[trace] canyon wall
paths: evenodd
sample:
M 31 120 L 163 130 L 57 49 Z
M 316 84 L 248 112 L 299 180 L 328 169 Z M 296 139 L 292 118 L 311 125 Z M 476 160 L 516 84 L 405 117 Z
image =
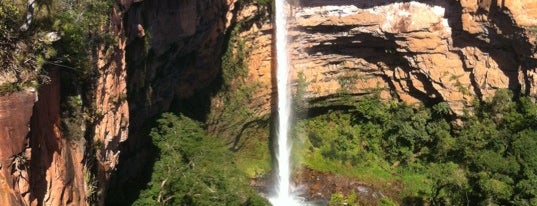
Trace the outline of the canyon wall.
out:
M 106 190 L 109 183 L 111 174 L 116 170 L 119 162 L 120 150 L 120 143 L 127 141 L 130 119 L 129 105 L 127 101 L 127 66 L 125 58 L 126 52 L 126 38 L 123 20 L 124 15 L 122 11 L 115 7 L 111 10 L 109 26 L 107 25 L 108 32 L 117 37 L 116 42 L 111 45 L 101 45 L 97 50 L 97 69 L 98 73 L 95 84 L 95 88 L 89 96 L 93 106 L 97 114 L 90 118 L 88 122 L 91 127 L 88 140 L 93 147 L 87 155 L 92 156 L 96 161 L 87 166 L 93 167 L 94 178 L 91 186 L 98 205 L 104 205 Z
M 2 124 L 5 128 L 2 132 L 2 145 L 7 147 L 2 149 L 2 174 L 0 182 L 2 182 L 1 201 L 2 205 L 84 205 L 86 201 L 85 196 L 84 179 L 82 174 L 83 168 L 84 145 L 79 142 L 72 142 L 65 139 L 62 134 L 60 122 L 60 81 L 58 68 L 49 68 L 50 83 L 42 86 L 35 92 L 17 92 L 3 97 L 2 114 L 3 120 Z
M 218 94 L 223 86 L 221 59 L 227 48 L 238 49 L 237 45 L 227 45 L 236 27 L 240 24 L 236 38 L 240 39 L 247 51 L 247 75 L 240 81 L 231 81 L 232 88 L 239 88 L 238 84 L 256 85 L 247 98 L 248 104 L 238 106 L 249 108 L 249 122 L 238 122 L 239 134 L 255 120 L 269 116 L 274 108 L 275 86 L 273 63 L 273 33 L 268 9 L 257 4 L 230 0 L 162 1 L 121 0 L 110 14 L 110 24 L 103 26 L 104 31 L 119 37 L 110 45 L 103 45 L 95 50 L 96 77 L 80 98 L 89 115 L 82 116 L 81 135 L 74 141 L 67 139 L 62 130 L 61 122 L 65 112 L 60 110 L 63 94 L 59 75 L 51 70 L 51 83 L 43 85 L 37 92 L 38 101 L 34 90 L 0 96 L 0 205 L 84 205 L 91 201 L 103 206 L 106 193 L 115 199 L 129 198 L 151 170 L 151 147 L 147 132 L 154 117 L 164 111 L 176 111 L 209 123 L 208 127 L 224 131 L 230 128 L 210 124 L 221 124 L 209 114 L 215 108 L 229 108 Z M 537 94 L 535 45 L 537 22 L 537 3 L 530 0 L 433 0 L 429 1 L 361 0 L 308 0 L 289 7 L 290 53 L 295 99 L 304 99 L 307 108 L 336 107 L 358 100 L 360 96 L 376 93 L 382 98 L 402 100 L 410 104 L 433 104 L 443 101 L 448 102 L 454 112 L 459 115 L 476 98 L 484 100 L 492 96 L 497 89 L 506 88 L 532 96 Z
M 469 1 L 419 1 L 405 2 L 385 0 L 381 1 L 339 0 L 326 2 L 310 0 L 299 3 L 302 5 L 289 8 L 291 14 L 289 18 L 291 66 L 294 77 L 293 85 L 305 84 L 305 94 L 302 98 L 306 98 L 313 108 L 319 102 L 338 105 L 341 98 L 356 97 L 378 91 L 383 99 L 397 99 L 412 104 L 421 103 L 432 104 L 444 101 L 448 102 L 454 112 L 460 115 L 465 107 L 471 106 L 474 97 L 484 101 L 491 97 L 497 89 L 506 88 L 533 96 L 537 93 L 535 76 L 535 37 L 531 29 L 537 25 L 535 21 L 537 5 L 531 1 Z M 271 40 L 272 28 L 270 24 L 258 24 L 251 27 L 241 34 L 245 39 L 252 39 L 249 78 L 252 82 L 263 82 L 267 85 L 271 85 Z M 273 90 L 269 89 L 257 93 L 262 96 L 271 96 Z M 265 102 L 266 112 L 270 107 L 270 102 Z
M 1 124 L 0 136 L 0 205 L 19 205 L 23 203 L 22 194 L 26 194 L 29 192 L 28 177 L 28 172 L 24 169 L 28 166 L 25 162 L 29 156 L 25 152 L 25 146 L 27 142 L 26 136 L 28 136 L 30 119 L 32 115 L 32 110 L 36 97 L 35 91 L 25 91 L 4 95 L 0 97 L 0 126 Z
M 461 115 L 464 108 L 470 106 L 475 98 L 486 101 L 497 89 L 508 88 L 524 94 L 535 95 L 535 81 L 533 77 L 535 69 L 534 44 L 535 38 L 531 32 L 535 5 L 529 1 L 411 1 L 382 0 L 378 1 L 354 0 L 325 1 L 309 0 L 289 7 L 290 52 L 295 99 L 305 99 L 305 107 L 311 110 L 343 106 L 359 100 L 361 96 L 376 93 L 382 98 L 400 100 L 408 103 L 432 105 L 444 101 L 448 102 L 455 114 Z M 151 166 L 150 143 L 142 128 L 158 114 L 165 111 L 176 111 L 208 123 L 209 132 L 216 134 L 236 129 L 237 140 L 245 129 L 256 125 L 256 120 L 269 116 L 273 110 L 275 86 L 273 63 L 272 26 L 267 9 L 256 3 L 228 1 L 205 0 L 196 2 L 142 1 L 130 2 L 125 11 L 127 82 L 130 119 L 129 139 L 123 144 L 119 169 L 112 183 L 117 189 L 121 185 L 136 185 Z M 224 86 L 220 62 L 225 50 L 230 47 L 238 52 L 239 43 L 226 46 L 236 26 L 240 27 L 237 37 L 248 52 L 246 62 L 248 69 L 246 77 L 237 76 L 238 81 L 231 81 L 230 88 L 241 89 L 240 85 L 256 85 L 246 97 L 250 102 L 246 104 L 248 119 L 242 122 L 218 121 L 222 116 L 213 116 L 215 108 L 237 108 L 236 115 L 242 115 L 241 107 L 232 107 L 219 92 Z
M 226 39 L 226 25 L 229 8 L 235 2 L 223 0 L 209 0 L 187 1 L 165 0 L 161 1 L 121 1 L 124 14 L 123 20 L 125 36 L 125 63 L 127 67 L 126 85 L 129 116 L 128 120 L 129 136 L 125 142 L 121 144 L 119 159 L 119 168 L 112 176 L 110 184 L 109 193 L 114 198 L 109 198 L 107 204 L 130 204 L 144 182 L 147 182 L 152 168 L 153 149 L 148 133 L 151 123 L 160 113 L 168 111 L 182 112 L 193 118 L 203 121 L 210 107 L 210 98 L 213 91 L 218 89 L 220 70 L 220 60 Z
M 28 174 L 29 181 L 24 183 L 29 184 L 30 192 L 25 194 L 27 200 L 24 205 L 85 205 L 86 201 L 85 181 L 83 173 L 84 169 L 83 161 L 85 146 L 83 141 L 69 141 L 64 134 L 61 127 L 61 112 L 60 108 L 61 94 L 61 88 L 59 68 L 51 68 L 49 74 L 51 81 L 49 84 L 41 86 L 38 91 L 40 97 L 34 106 L 30 126 L 29 142 L 27 148 L 29 155 L 26 171 Z
M 4 128 L 0 132 L 0 145 L 6 148 L 1 148 L 0 179 L 0 205 L 104 205 L 104 196 L 111 172 L 115 170 L 119 153 L 119 143 L 127 139 L 128 120 L 129 114 L 126 95 L 125 39 L 123 33 L 121 12 L 114 8 L 110 15 L 110 21 L 101 28 L 118 37 L 117 41 L 108 45 L 101 44 L 95 49 L 95 78 L 88 82 L 72 82 L 74 79 L 62 80 L 64 73 L 73 73 L 65 68 L 49 65 L 45 65 L 48 80 L 35 91 L 32 87 L 27 91 L 4 95 L 0 99 L 0 125 Z M 64 104 L 71 104 L 76 110 L 66 112 Z M 75 95 L 64 93 L 67 89 L 82 91 Z M 83 92 L 80 86 L 87 83 L 87 87 Z M 75 100 L 73 104 L 69 99 Z

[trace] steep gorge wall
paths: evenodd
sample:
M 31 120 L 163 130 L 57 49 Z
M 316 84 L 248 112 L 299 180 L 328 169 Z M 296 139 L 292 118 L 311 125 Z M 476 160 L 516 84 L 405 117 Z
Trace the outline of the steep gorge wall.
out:
M 250 4 L 238 5 L 235 1 L 215 0 L 187 1 L 125 1 L 120 1 L 121 9 L 113 11 L 107 29 L 116 36 L 120 36 L 114 45 L 97 49 L 97 77 L 86 99 L 96 115 L 86 119 L 84 142 L 71 142 L 62 136 L 59 125 L 61 120 L 60 100 L 57 81 L 45 86 L 38 92 L 40 97 L 33 112 L 29 136 L 27 129 L 36 94 L 28 92 L 0 98 L 4 130 L 0 132 L 1 145 L 10 145 L 0 150 L 0 204 L 9 205 L 41 203 L 83 205 L 96 194 L 95 188 L 99 188 L 98 204 L 103 204 L 108 184 L 112 190 L 129 192 L 129 186 L 140 181 L 150 167 L 150 148 L 145 132 L 154 115 L 171 110 L 181 111 L 204 121 L 211 107 L 227 107 L 213 97 L 222 83 L 220 61 L 232 26 L 238 22 L 247 21 L 239 35 L 248 49 L 248 73 L 244 84 L 257 85 L 247 105 L 256 117 L 268 116 L 273 108 L 275 85 L 272 64 L 272 26 L 266 18 L 260 21 L 254 16 L 264 13 L 257 5 Z M 294 7 L 290 21 L 290 49 L 295 88 L 306 85 L 304 96 L 313 108 L 326 103 L 337 106 L 343 98 L 355 97 L 380 91 L 381 97 L 387 99 L 395 98 L 410 103 L 448 101 L 455 112 L 460 113 L 465 106 L 469 106 L 474 98 L 487 99 L 499 88 L 508 88 L 533 96 L 537 94 L 535 74 L 536 57 L 534 53 L 536 36 L 527 29 L 537 26 L 537 5 L 530 0 L 496 1 L 419 1 L 403 3 L 399 1 L 336 0 L 332 1 L 309 0 L 301 2 L 302 7 Z M 89 182 L 85 175 L 85 170 L 94 176 Z M 87 164 L 90 159 L 97 160 L 91 165 Z
M 3 140 L 2 145 L 10 147 L 3 149 L 2 166 L 2 176 L 1 180 L 3 189 L 0 193 L 2 197 L 1 204 L 6 205 L 84 205 L 86 201 L 85 196 L 84 179 L 82 174 L 83 168 L 84 145 L 71 142 L 65 139 L 62 135 L 60 123 L 60 85 L 58 68 L 51 68 L 49 72 L 51 83 L 41 86 L 36 93 L 19 92 L 5 96 L 9 107 L 3 107 L 2 116 L 8 118 L 1 124 L 6 128 L 0 134 L 7 135 Z
M 23 199 L 21 195 L 29 192 L 29 186 L 27 181 L 28 173 L 23 169 L 27 165 L 17 160 L 25 160 L 28 155 L 24 153 L 27 142 L 26 136 L 28 135 L 30 118 L 36 97 L 35 92 L 25 91 L 1 96 L 0 99 L 0 150 L 0 205 L 18 205 L 23 203 Z
M 143 171 L 150 169 L 150 149 L 146 132 L 147 125 L 157 114 L 177 108 L 172 105 L 183 105 L 184 111 L 206 105 L 202 111 L 194 111 L 191 115 L 203 114 L 210 106 L 210 91 L 202 91 L 219 80 L 220 59 L 225 39 L 227 19 L 229 8 L 234 2 L 209 0 L 205 1 L 133 1 L 127 0 L 116 2 L 120 5 L 113 8 L 107 25 L 103 25 L 102 29 L 117 38 L 110 44 L 105 42 L 96 48 L 92 48 L 96 72 L 94 78 L 84 83 L 67 81 L 65 85 L 60 85 L 61 79 L 57 71 L 50 73 L 51 81 L 38 90 L 39 100 L 33 110 L 35 94 L 23 94 L 32 98 L 19 102 L 17 98 L 7 97 L 5 105 L 17 104 L 24 108 L 5 109 L 6 118 L 12 118 L 13 112 L 24 109 L 27 115 L 12 123 L 18 127 L 6 123 L 4 143 L 11 146 L 2 151 L 2 176 L 0 180 L 3 189 L 0 194 L 5 205 L 38 205 L 42 204 L 63 205 L 84 205 L 89 203 L 103 205 L 108 186 L 114 191 L 124 191 L 125 181 L 139 183 L 140 177 L 148 177 Z M 69 103 L 69 99 L 75 100 L 77 111 L 61 111 L 62 104 Z M 121 160 L 122 166 L 111 181 L 111 176 Z M 71 124 L 70 129 L 78 130 L 65 133 L 63 124 Z M 120 153 L 125 155 L 120 161 Z M 67 70 L 59 73 L 71 73 Z M 65 89 L 71 94 L 63 93 Z M 128 136 L 132 139 L 126 142 Z
M 148 178 L 152 168 L 152 155 L 151 141 L 148 137 L 148 128 L 156 116 L 163 112 L 170 111 L 180 111 L 199 120 L 204 120 L 204 116 L 209 110 L 212 91 L 217 90 L 220 79 L 220 60 L 226 40 L 226 26 L 229 9 L 236 2 L 222 0 L 177 1 L 171 0 L 162 1 L 121 1 L 124 13 L 123 20 L 125 35 L 125 62 L 127 70 L 126 82 L 129 117 L 128 125 L 129 136 L 125 142 L 121 144 L 118 170 L 113 174 L 109 190 L 114 197 L 108 199 L 108 204 L 127 204 L 134 200 L 130 197 L 138 191 L 139 187 Z
M 96 61 L 94 78 L 86 82 L 73 82 L 72 76 L 68 81 L 63 80 L 64 74 L 73 72 L 61 67 L 46 65 L 49 81 L 40 86 L 36 92 L 19 92 L 0 97 L 2 111 L 0 111 L 1 120 L 0 125 L 5 128 L 0 131 L 0 144 L 7 148 L 1 148 L 0 205 L 71 205 L 104 204 L 105 189 L 111 172 L 115 170 L 119 153 L 119 143 L 127 138 L 128 118 L 129 114 L 126 96 L 125 38 L 123 33 L 121 12 L 113 8 L 108 24 L 101 27 L 119 38 L 111 44 L 100 44 L 97 48 L 93 48 Z M 75 106 L 78 111 L 61 110 L 64 104 L 69 104 L 69 98 L 78 100 Z M 63 92 L 67 90 L 79 90 L 75 97 Z M 73 117 L 78 122 L 71 127 L 65 127 Z M 84 89 L 78 87 L 83 84 L 88 86 Z M 66 131 L 71 128 L 77 131 Z
M 535 21 L 535 2 L 522 0 L 508 1 L 420 1 L 404 2 L 389 0 L 377 1 L 341 0 L 328 1 L 301 1 L 301 6 L 293 8 L 289 19 L 291 64 L 294 75 L 294 85 L 301 83 L 306 85 L 304 97 L 314 106 L 319 102 L 338 105 L 342 97 L 354 97 L 379 91 L 382 97 L 399 99 L 410 104 L 419 103 L 432 104 L 442 101 L 447 101 L 455 113 L 461 114 L 463 108 L 471 105 L 475 97 L 484 100 L 492 96 L 497 89 L 506 88 L 532 96 L 536 95 L 535 66 L 535 38 L 531 32 L 531 28 L 537 25 Z M 252 38 L 253 49 L 250 61 L 250 78 L 252 82 L 265 82 L 270 85 L 271 79 L 271 39 L 272 29 L 269 23 L 253 26 L 241 35 L 245 38 Z M 270 97 L 273 90 L 269 89 L 258 94 Z M 265 102 L 265 108 L 270 108 L 270 102 Z
M 40 97 L 34 107 L 30 127 L 29 142 L 27 149 L 30 156 L 27 164 L 28 182 L 30 190 L 26 195 L 27 200 L 24 205 L 85 205 L 86 201 L 86 197 L 84 177 L 82 173 L 84 169 L 83 160 L 85 146 L 82 141 L 73 142 L 68 140 L 62 132 L 61 125 L 61 113 L 60 109 L 61 91 L 60 77 L 58 68 L 54 68 L 49 71 L 51 80 L 50 84 L 43 85 L 38 91 Z
M 377 1 L 355 0 L 343 0 L 325 1 L 310 0 L 300 2 L 300 6 L 290 8 L 293 14 L 290 18 L 290 47 L 293 82 L 296 91 L 300 85 L 305 86 L 303 96 L 309 103 L 309 108 L 347 104 L 349 99 L 357 101 L 360 96 L 379 92 L 383 99 L 397 99 L 412 104 L 422 103 L 429 104 L 447 101 L 454 112 L 461 114 L 463 108 L 471 105 L 475 97 L 483 100 L 493 95 L 497 89 L 507 88 L 531 95 L 535 94 L 535 83 L 532 76 L 535 69 L 533 37 L 526 28 L 534 25 L 532 20 L 534 12 L 529 1 L 498 2 L 494 1 L 405 1 L 385 0 Z M 136 185 L 151 168 L 149 142 L 144 127 L 158 114 L 165 111 L 179 111 L 203 121 L 209 121 L 209 130 L 219 127 L 212 125 L 214 119 L 206 116 L 212 108 L 229 106 L 217 94 L 222 84 L 220 61 L 233 26 L 240 22 L 242 27 L 238 35 L 248 51 L 248 73 L 242 84 L 256 86 L 247 97 L 251 102 L 245 106 L 254 117 L 267 117 L 273 109 L 275 86 L 273 63 L 272 32 L 271 22 L 257 16 L 264 12 L 259 5 L 249 3 L 239 4 L 233 1 L 204 0 L 200 1 L 136 1 L 125 3 L 125 13 L 127 84 L 130 115 L 129 127 L 130 135 L 121 148 L 120 166 L 111 184 L 116 188 L 125 185 Z M 239 135 L 250 122 L 245 122 L 243 126 L 238 125 Z M 230 129 L 226 125 L 219 130 Z M 230 84 L 240 84 L 241 80 Z
M 126 38 L 123 20 L 124 12 L 115 7 L 113 7 L 110 16 L 110 23 L 107 28 L 109 33 L 117 37 L 115 44 L 109 45 L 101 45 L 97 50 L 97 67 L 98 75 L 94 83 L 95 87 L 90 96 L 90 100 L 95 109 L 97 115 L 90 119 L 88 123 L 92 126 L 89 135 L 88 141 L 92 141 L 89 145 L 93 146 L 92 151 L 85 154 L 91 156 L 97 160 L 87 167 L 96 167 L 89 173 L 94 173 L 92 185 L 90 185 L 94 191 L 92 195 L 96 195 L 98 205 L 104 205 L 106 191 L 112 174 L 117 168 L 121 151 L 120 144 L 127 140 L 130 120 L 130 116 L 129 105 L 127 101 L 127 66 L 125 58 L 126 56 Z

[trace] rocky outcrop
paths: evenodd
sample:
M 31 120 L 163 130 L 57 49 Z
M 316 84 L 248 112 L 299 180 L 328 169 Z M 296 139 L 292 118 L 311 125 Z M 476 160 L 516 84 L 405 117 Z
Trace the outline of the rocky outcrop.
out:
M 351 1 L 341 0 L 327 1 L 301 1 L 301 7 L 295 7 L 289 20 L 291 64 L 295 79 L 293 84 L 306 83 L 306 97 L 313 106 L 318 102 L 333 102 L 342 97 L 352 97 L 379 91 L 382 98 L 397 98 L 410 104 L 419 103 L 432 104 L 442 101 L 447 101 L 454 112 L 461 114 L 463 108 L 471 105 L 474 98 L 484 100 L 492 96 L 497 89 L 505 88 L 535 96 L 535 63 L 533 38 L 527 28 L 537 25 L 533 17 L 536 13 L 534 3 L 530 1 L 419 1 L 403 2 L 390 0 L 374 1 Z M 270 24 L 252 26 L 242 34 L 244 38 L 252 38 L 252 54 L 250 60 L 250 76 L 252 81 L 259 81 L 271 86 L 271 38 L 272 30 Z M 263 97 L 272 95 L 272 88 L 259 92 Z
M 117 44 L 109 45 L 102 45 L 97 50 L 97 67 L 98 73 L 95 84 L 95 88 L 92 95 L 92 101 L 96 111 L 96 115 L 90 120 L 93 130 L 91 139 L 93 142 L 88 145 L 93 145 L 96 161 L 96 175 L 95 184 L 86 186 L 94 187 L 86 189 L 94 190 L 93 192 L 98 195 L 97 200 L 98 205 L 104 205 L 106 191 L 112 172 L 114 172 L 119 162 L 120 148 L 120 143 L 124 142 L 128 136 L 129 120 L 129 109 L 127 99 L 127 71 L 125 59 L 126 36 L 124 35 L 123 13 L 116 8 L 113 8 L 110 16 L 110 24 L 108 28 L 109 32 L 117 36 Z
M 85 147 L 84 141 L 70 141 L 63 136 L 60 121 L 60 80 L 58 67 L 49 71 L 49 75 L 51 79 L 51 83 L 41 86 L 38 91 L 40 97 L 35 106 L 31 121 L 31 130 L 29 136 L 28 150 L 30 150 L 29 166 L 28 171 L 29 175 L 30 191 L 25 197 L 27 201 L 24 205 L 86 205 L 86 200 L 85 179 L 83 174 L 84 168 L 83 162 Z
M 0 123 L 1 127 L 0 134 L 0 205 L 21 205 L 25 202 L 21 195 L 29 193 L 28 172 L 27 170 L 28 166 L 27 161 L 29 157 L 25 150 L 27 142 L 27 137 L 29 130 L 30 119 L 36 96 L 35 92 L 25 91 L 0 96 Z

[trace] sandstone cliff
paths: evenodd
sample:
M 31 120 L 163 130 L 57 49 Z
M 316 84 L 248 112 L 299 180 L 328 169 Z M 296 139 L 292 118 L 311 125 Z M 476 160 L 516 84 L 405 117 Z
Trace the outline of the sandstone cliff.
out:
M 396 98 L 411 104 L 422 102 L 428 104 L 447 101 L 457 114 L 461 114 L 463 107 L 470 106 L 474 98 L 484 100 L 492 96 L 497 89 L 506 88 L 532 96 L 536 95 L 534 43 L 535 38 L 530 31 L 535 26 L 536 4 L 531 1 L 425 1 L 400 2 L 387 0 L 379 1 L 349 1 L 341 0 L 327 1 L 301 1 L 301 7 L 293 7 L 292 15 L 289 19 L 291 63 L 295 86 L 299 81 L 306 81 L 306 97 L 312 105 L 320 101 L 335 101 L 342 96 L 358 96 L 380 90 L 382 98 Z M 271 86 L 271 39 L 272 29 L 270 24 L 254 25 L 241 35 L 245 38 L 252 38 L 252 53 L 249 64 L 251 81 L 259 81 Z M 271 96 L 272 89 L 268 89 L 258 93 L 263 96 Z M 270 102 L 264 102 L 268 109 Z
M 150 146 L 144 132 L 155 115 L 168 110 L 179 111 L 203 121 L 208 120 L 210 129 L 222 131 L 231 129 L 208 114 L 222 108 L 248 108 L 248 121 L 235 123 L 232 128 L 240 136 L 245 128 L 252 127 L 250 123 L 268 116 L 273 108 L 275 85 L 273 62 L 272 28 L 268 9 L 252 3 L 229 0 L 176 1 L 172 0 L 154 1 L 122 0 L 110 16 L 110 23 L 102 28 L 118 38 L 113 45 L 103 45 L 95 51 L 97 76 L 81 97 L 84 109 L 91 110 L 90 115 L 82 117 L 82 137 L 76 141 L 67 140 L 61 129 L 61 122 L 64 115 L 60 109 L 61 99 L 59 77 L 51 71 L 52 82 L 39 89 L 37 103 L 33 92 L 22 92 L 0 97 L 0 122 L 3 129 L 0 134 L 0 205 L 18 205 L 61 204 L 84 205 L 90 198 L 103 205 L 107 187 L 112 191 L 130 192 L 130 185 L 138 185 L 151 165 Z M 290 47 L 293 84 L 299 99 L 304 98 L 311 108 L 340 105 L 359 96 L 379 92 L 382 98 L 402 100 L 410 104 L 419 103 L 432 104 L 446 100 L 457 115 L 476 98 L 484 101 L 498 89 L 505 88 L 533 96 L 537 95 L 535 42 L 537 21 L 537 3 L 531 0 L 434 0 L 430 1 L 362 0 L 304 0 L 298 6 L 290 7 Z M 223 99 L 226 95 L 218 95 L 223 85 L 221 58 L 227 46 L 237 49 L 237 45 L 225 45 L 238 23 L 242 26 L 238 35 L 247 50 L 247 75 L 238 77 L 241 81 L 232 81 L 231 88 L 240 88 L 240 84 L 255 85 L 244 100 L 249 103 L 236 107 L 229 107 Z M 129 194 L 115 194 L 118 199 Z
M 58 67 L 50 70 L 51 83 L 43 86 L 38 90 L 39 94 L 39 99 L 34 107 L 30 127 L 29 141 L 28 148 L 30 156 L 27 169 L 29 180 L 27 183 L 30 189 L 29 193 L 23 194 L 27 200 L 24 205 L 85 205 L 86 201 L 86 194 L 84 186 L 83 165 L 84 147 L 84 143 L 79 141 L 75 142 L 67 140 L 62 131 L 60 122 L 61 114 L 60 108 L 61 88 L 59 72 Z
M 28 177 L 28 173 L 25 169 L 28 167 L 27 160 L 30 156 L 25 151 L 25 145 L 28 143 L 26 137 L 29 130 L 30 119 L 36 96 L 35 92 L 20 92 L 6 95 L 0 97 L 0 126 L 1 124 L 0 138 L 0 205 L 18 205 L 23 204 L 22 194 L 26 194 L 29 192 Z
M 115 171 L 119 162 L 120 148 L 120 143 L 124 142 L 128 137 L 129 121 L 130 114 L 127 99 L 127 65 L 125 61 L 126 49 L 126 39 L 123 18 L 123 12 L 114 7 L 111 12 L 110 17 L 110 23 L 107 28 L 108 31 L 118 38 L 116 44 L 108 45 L 101 45 L 97 51 L 97 65 L 98 74 L 96 80 L 94 89 L 91 93 L 90 100 L 97 114 L 90 118 L 89 124 L 92 130 L 89 134 L 87 139 L 93 142 L 87 145 L 92 145 L 94 150 L 89 155 L 96 160 L 95 165 L 87 165 L 87 167 L 96 167 L 92 173 L 96 171 L 94 182 L 90 187 L 94 190 L 92 195 L 96 195 L 98 205 L 104 205 L 106 190 L 109 183 L 111 174 Z
M 474 98 L 487 99 L 498 89 L 505 88 L 531 95 L 535 94 L 535 81 L 533 75 L 535 69 L 534 40 L 529 28 L 534 26 L 532 1 L 409 1 L 383 0 L 379 1 L 349 0 L 320 1 L 308 0 L 289 8 L 291 15 L 289 19 L 291 62 L 295 92 L 300 85 L 304 91 L 297 99 L 305 98 L 310 109 L 347 105 L 349 99 L 357 101 L 360 96 L 378 92 L 382 98 L 402 100 L 410 104 L 434 104 L 446 100 L 456 114 L 461 114 L 464 107 L 470 106 Z M 144 166 L 150 166 L 150 153 L 147 149 L 148 142 L 141 129 L 151 118 L 162 111 L 175 110 L 207 122 L 210 132 L 236 135 L 235 145 L 245 129 L 257 126 L 257 120 L 265 118 L 272 112 L 275 93 L 271 20 L 266 9 L 257 4 L 238 1 L 212 1 L 183 2 L 162 1 L 158 2 L 140 1 L 126 4 L 125 28 L 127 37 L 128 97 L 130 113 L 130 135 L 121 151 L 119 171 L 112 185 L 135 185 L 143 176 Z M 224 86 L 220 62 L 225 45 L 237 24 L 241 24 L 238 36 L 247 51 L 246 63 L 248 67 L 246 78 L 240 75 L 231 84 L 228 93 L 220 95 Z M 246 116 L 242 122 L 230 122 L 219 119 L 227 107 L 238 115 Z M 229 97 L 245 96 L 247 103 L 238 106 L 225 99 Z M 239 85 L 247 85 L 249 94 L 229 92 L 244 88 Z M 236 53 L 239 49 L 238 43 L 229 45 Z
M 0 205 L 83 205 L 104 204 L 104 192 L 111 173 L 115 169 L 119 153 L 119 143 L 127 138 L 128 118 L 128 106 L 126 100 L 126 88 L 125 39 L 123 33 L 121 12 L 114 8 L 109 23 L 101 28 L 119 38 L 112 44 L 101 43 L 97 48 L 90 48 L 95 51 L 96 69 L 95 79 L 87 82 L 75 82 L 68 77 L 71 70 L 46 64 L 48 80 L 34 92 L 18 92 L 1 97 L 0 125 L 4 128 L 0 133 L 1 146 L 5 147 L 0 149 L 1 170 L 0 181 Z M 69 100 L 76 100 L 70 111 L 65 109 L 67 104 L 72 104 Z M 74 91 L 80 91 L 74 95 L 66 91 Z M 82 89 L 82 85 L 86 85 L 87 89 Z M 61 82 L 68 82 L 64 86 Z M 30 87 L 30 91 L 36 90 Z

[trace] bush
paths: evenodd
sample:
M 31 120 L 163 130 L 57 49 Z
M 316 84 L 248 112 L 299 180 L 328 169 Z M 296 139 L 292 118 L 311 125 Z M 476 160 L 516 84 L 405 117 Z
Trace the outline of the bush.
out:
M 0 75 L 1 79 L 0 88 L 0 95 L 7 93 L 16 92 L 28 87 L 33 87 L 37 86 L 38 79 L 39 75 L 39 71 L 44 62 L 43 57 L 48 54 L 55 53 L 51 46 L 40 40 L 38 33 L 24 33 L 18 30 L 22 23 L 23 17 L 22 13 L 14 2 L 17 1 L 0 1 Z
M 233 155 L 220 140 L 207 136 L 199 123 L 181 115 L 177 116 L 167 113 L 157 121 L 158 126 L 152 129 L 150 135 L 159 152 L 158 158 L 154 166 L 151 181 L 134 204 L 135 205 L 239 205 L 245 203 L 247 199 L 251 205 L 263 205 L 261 200 L 248 187 L 244 174 L 235 167 Z
M 447 103 L 440 103 L 432 107 L 432 111 L 428 108 L 412 108 L 400 103 L 388 103 L 375 99 L 365 99 L 357 103 L 355 110 L 348 113 L 334 112 L 301 121 L 297 125 L 298 129 L 306 135 L 305 165 L 316 170 L 354 176 L 374 185 L 380 181 L 401 181 L 404 185 L 399 197 L 388 196 L 394 200 L 408 200 L 438 205 L 531 205 L 537 202 L 537 169 L 537 105 L 527 97 L 513 98 L 512 92 L 500 90 L 490 101 L 481 102 L 475 106 L 475 114 L 464 116 L 462 126 L 449 125 L 451 113 Z M 341 201 L 342 197 L 334 195 L 333 202 Z

